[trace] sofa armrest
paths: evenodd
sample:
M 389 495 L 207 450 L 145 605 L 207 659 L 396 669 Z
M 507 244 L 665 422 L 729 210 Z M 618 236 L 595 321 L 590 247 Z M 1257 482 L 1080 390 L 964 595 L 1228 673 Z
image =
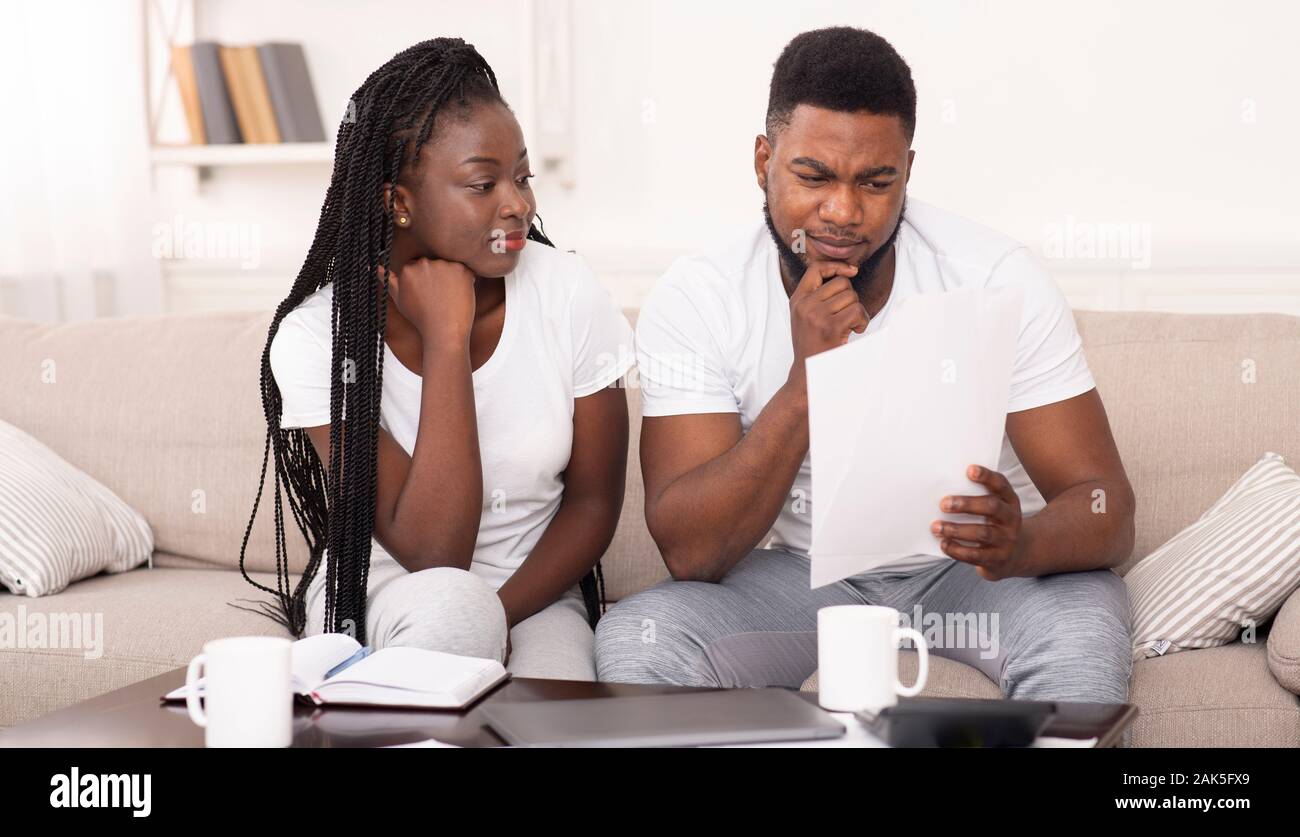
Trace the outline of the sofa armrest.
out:
M 1267 654 L 1270 670 L 1281 685 L 1293 694 L 1300 695 L 1300 589 L 1296 589 L 1288 598 L 1276 614 L 1267 639 Z

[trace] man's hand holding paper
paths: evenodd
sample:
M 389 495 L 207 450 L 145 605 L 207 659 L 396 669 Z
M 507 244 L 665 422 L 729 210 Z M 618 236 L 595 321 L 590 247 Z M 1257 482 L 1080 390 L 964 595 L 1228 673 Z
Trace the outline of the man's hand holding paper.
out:
M 990 489 L 987 495 L 946 497 L 939 503 L 942 511 L 979 515 L 985 519 L 983 523 L 959 523 L 937 520 L 931 525 L 931 532 L 940 538 L 940 549 L 950 557 L 975 565 L 980 576 L 990 581 L 1017 575 L 1018 559 L 1023 555 L 1022 520 L 1020 500 L 1007 478 L 1000 472 L 978 465 L 971 465 L 966 472 L 970 480 Z

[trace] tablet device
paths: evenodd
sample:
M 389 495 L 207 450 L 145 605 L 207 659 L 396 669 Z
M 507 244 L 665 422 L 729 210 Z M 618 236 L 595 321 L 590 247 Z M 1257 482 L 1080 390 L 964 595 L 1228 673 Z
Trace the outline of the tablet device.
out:
M 480 710 L 490 728 L 510 745 L 565 747 L 619 747 L 715 745 L 821 739 L 842 736 L 846 727 L 811 702 L 790 691 L 777 688 L 721 690 L 603 698 L 509 703 L 489 702 Z

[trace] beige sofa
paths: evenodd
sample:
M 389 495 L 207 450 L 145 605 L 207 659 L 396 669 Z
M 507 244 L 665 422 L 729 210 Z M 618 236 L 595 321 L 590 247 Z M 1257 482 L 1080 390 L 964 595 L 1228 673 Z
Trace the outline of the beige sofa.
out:
M 0 418 L 31 433 L 138 509 L 153 527 L 156 545 L 153 567 L 83 580 L 55 596 L 32 600 L 0 592 L 0 611 L 103 615 L 102 653 L 68 649 L 0 648 L 0 728 L 182 665 L 210 638 L 243 633 L 281 633 L 274 623 L 228 604 L 258 595 L 237 572 L 239 552 L 263 457 L 266 432 L 256 380 L 271 313 L 258 311 L 97 320 L 53 326 L 0 317 Z M 1088 355 L 1138 499 L 1136 558 L 1146 554 L 1195 518 L 1267 449 L 1300 464 L 1300 318 L 1277 315 L 1222 316 L 1077 312 Z M 1140 709 L 1131 740 L 1135 746 L 1300 746 L 1300 703 L 1271 673 L 1263 633 L 1256 642 L 1180 653 L 1137 663 L 1130 696 Z M 667 576 L 644 526 L 637 442 L 637 392 L 631 389 L 633 424 L 626 505 L 616 540 L 605 560 L 608 599 L 616 600 Z M 935 657 L 926 694 L 997 697 L 996 686 L 973 668 Z M 271 489 L 268 485 L 249 548 L 249 564 L 268 585 L 274 565 Z M 1292 651 L 1300 645 L 1300 606 L 1271 627 Z M 301 569 L 306 551 L 285 507 L 293 563 Z M 1256 383 L 1242 382 L 1242 363 L 1253 361 Z

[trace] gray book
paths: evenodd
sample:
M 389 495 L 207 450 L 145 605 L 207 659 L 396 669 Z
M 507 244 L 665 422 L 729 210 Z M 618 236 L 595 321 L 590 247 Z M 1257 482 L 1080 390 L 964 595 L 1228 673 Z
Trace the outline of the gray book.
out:
M 282 142 L 319 142 L 325 140 L 324 129 L 302 47 L 297 43 L 268 43 L 258 46 L 258 53 Z
M 199 41 L 192 45 L 191 52 L 207 144 L 222 144 L 241 143 L 243 139 L 240 132 L 218 54 L 218 43 L 207 41 Z

